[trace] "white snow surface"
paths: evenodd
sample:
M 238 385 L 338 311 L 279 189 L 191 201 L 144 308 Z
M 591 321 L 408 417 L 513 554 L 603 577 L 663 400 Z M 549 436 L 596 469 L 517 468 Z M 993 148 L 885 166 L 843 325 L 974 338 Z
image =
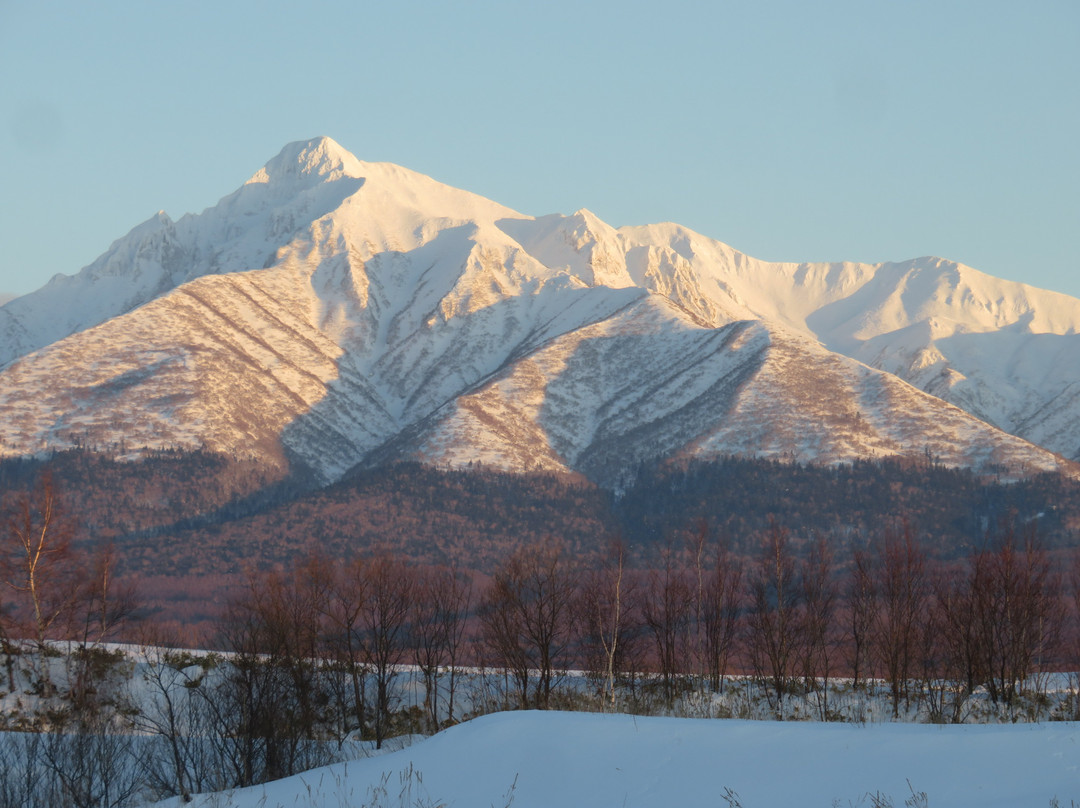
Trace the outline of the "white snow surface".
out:
M 174 221 L 162 211 L 132 230 L 92 264 L 0 307 L 0 454 L 12 455 L 74 445 L 195 446 L 260 456 L 274 463 L 301 460 L 329 482 L 359 463 L 400 455 L 457 464 L 478 460 L 506 469 L 578 470 L 609 485 L 642 459 L 734 453 L 826 462 L 929 452 L 953 466 L 1000 464 L 1024 471 L 1070 467 L 1060 458 L 1080 459 L 1080 300 L 1006 281 L 933 257 L 893 265 L 766 263 L 674 224 L 613 228 L 588 211 L 534 218 L 395 165 L 362 162 L 327 137 L 291 144 L 213 208 Z
M 197 796 L 192 807 L 251 808 L 437 804 L 463 808 L 507 805 L 511 794 L 513 808 L 652 808 L 725 806 L 725 788 L 746 808 L 871 806 L 873 794 L 892 799 L 887 804 L 903 805 L 917 792 L 925 793 L 930 806 L 954 808 L 1048 807 L 1055 797 L 1063 806 L 1080 797 L 1080 726 L 1074 723 L 1003 725 L 838 724 L 675 718 L 552 712 L 518 712 L 489 715 L 457 726 L 403 750 L 319 769 L 269 784 L 225 794 Z M 412 800 L 399 804 L 402 776 L 412 770 Z M 385 782 L 390 798 L 374 804 L 373 791 Z M 161 805 L 180 807 L 175 798 Z

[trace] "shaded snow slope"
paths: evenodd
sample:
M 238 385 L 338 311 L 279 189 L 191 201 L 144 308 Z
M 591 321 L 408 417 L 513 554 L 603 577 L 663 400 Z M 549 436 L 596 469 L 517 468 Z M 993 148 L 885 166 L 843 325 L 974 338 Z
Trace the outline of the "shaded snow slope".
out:
M 730 454 L 830 463 L 864 457 L 930 454 L 946 464 L 984 468 L 996 463 L 1042 470 L 1057 465 L 1042 449 L 993 429 L 963 412 L 896 379 L 787 332 L 750 319 L 706 329 L 665 298 L 651 295 L 604 321 L 559 337 L 521 362 L 513 364 L 475 392 L 460 397 L 412 445 L 395 447 L 396 453 L 453 465 L 476 461 L 507 470 L 529 469 L 555 471 L 569 466 L 605 486 L 620 487 L 641 463 L 658 457 L 715 458 Z
M 928 805 L 955 808 L 1008 808 L 1050 805 L 1054 797 L 1066 806 L 1080 787 L 1077 773 L 1079 732 L 1076 724 L 945 726 L 901 724 L 859 725 L 645 717 L 589 714 L 521 712 L 491 715 L 456 726 L 414 746 L 379 757 L 339 764 L 231 794 L 199 796 L 190 805 L 253 808 L 257 806 L 312 806 L 364 805 L 383 781 L 395 806 L 404 774 L 413 787 L 411 805 L 504 806 L 512 789 L 513 808 L 624 806 L 628 808 L 711 807 L 728 804 L 722 797 L 729 788 L 746 808 L 786 808 L 790 806 L 870 805 L 872 794 L 888 797 L 897 806 L 912 797 L 912 788 L 927 795 Z M 421 774 L 422 782 L 407 776 L 410 769 Z
M 733 453 L 829 462 L 865 457 L 931 454 L 950 465 L 1007 465 L 1017 472 L 1064 467 L 1061 460 L 1029 440 L 1074 458 L 1080 450 L 1080 355 L 1073 347 L 1080 301 L 1000 281 L 936 258 L 883 266 L 766 264 L 674 224 L 614 229 L 588 211 L 534 218 L 394 165 L 362 162 L 327 137 L 288 145 L 239 189 L 202 213 L 174 221 L 161 212 L 115 243 L 90 266 L 0 307 L 0 454 L 11 455 L 79 444 L 127 449 L 181 445 L 257 456 L 278 464 L 301 462 L 329 482 L 358 464 L 401 455 L 456 464 L 478 461 L 513 470 L 573 470 L 615 486 L 643 460 Z

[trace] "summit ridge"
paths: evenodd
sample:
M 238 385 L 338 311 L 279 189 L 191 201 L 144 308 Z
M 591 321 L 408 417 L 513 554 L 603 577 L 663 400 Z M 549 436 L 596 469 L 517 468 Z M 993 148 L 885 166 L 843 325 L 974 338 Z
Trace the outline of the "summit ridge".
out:
M 254 455 L 284 468 L 299 466 L 330 482 L 357 466 L 397 457 L 457 465 L 480 462 L 504 469 L 576 472 L 608 486 L 620 486 L 642 462 L 735 454 L 831 463 L 867 457 L 930 456 L 948 464 L 1017 470 L 1072 469 L 1080 454 L 1080 300 L 1008 281 L 938 257 L 884 264 L 764 262 L 674 223 L 613 227 L 588 210 L 534 217 L 390 163 L 364 163 L 328 137 L 290 143 L 234 192 L 202 212 L 174 220 L 161 211 L 119 239 L 91 265 L 0 306 L 0 453 L 10 456 L 75 445 L 142 447 L 187 446 Z

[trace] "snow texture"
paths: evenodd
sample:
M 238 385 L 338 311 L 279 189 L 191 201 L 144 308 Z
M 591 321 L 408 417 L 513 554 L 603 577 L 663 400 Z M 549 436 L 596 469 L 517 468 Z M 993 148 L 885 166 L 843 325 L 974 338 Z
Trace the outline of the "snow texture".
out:
M 141 447 L 194 446 L 308 466 L 327 482 L 360 464 L 401 456 L 460 465 L 475 461 L 510 470 L 574 470 L 616 487 L 640 461 L 668 457 L 710 457 L 729 453 L 825 462 L 926 453 L 950 465 L 1005 466 L 1015 473 L 1074 467 L 1064 459 L 1080 459 L 1080 302 L 930 257 L 893 265 L 765 263 L 674 224 L 613 228 L 588 211 L 534 218 L 394 165 L 362 162 L 327 137 L 288 145 L 239 189 L 202 213 L 173 220 L 162 211 L 137 227 L 76 276 L 55 276 L 46 286 L 0 307 L 0 455 L 15 455 L 80 444 L 131 452 Z
M 505 806 L 511 795 L 513 808 L 624 806 L 628 808 L 711 807 L 727 805 L 723 795 L 736 796 L 743 808 L 787 808 L 791 806 L 871 806 L 873 796 L 890 798 L 898 806 L 924 792 L 929 805 L 956 808 L 1009 808 L 1050 805 L 1055 797 L 1066 806 L 1080 794 L 1080 732 L 1076 723 L 1011 725 L 833 724 L 649 717 L 571 713 L 516 712 L 491 715 L 458 725 L 414 746 L 382 756 L 344 763 L 230 794 L 197 796 L 193 808 L 271 808 L 275 806 L 406 805 Z M 403 774 L 412 787 L 413 801 L 398 803 Z M 377 804 L 372 798 L 384 781 L 391 797 Z M 164 804 L 180 807 L 176 798 Z

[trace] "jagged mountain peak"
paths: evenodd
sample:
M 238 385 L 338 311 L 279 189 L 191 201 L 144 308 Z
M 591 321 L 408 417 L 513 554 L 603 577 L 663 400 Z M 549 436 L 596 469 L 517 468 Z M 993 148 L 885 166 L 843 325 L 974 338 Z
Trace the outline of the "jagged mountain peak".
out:
M 675 223 L 614 228 L 587 209 L 535 218 L 397 165 L 362 162 L 328 137 L 289 144 L 246 183 L 209 209 L 174 221 L 161 212 L 135 228 L 92 264 L 0 309 L 0 453 L 13 454 L 68 444 L 195 445 L 306 464 L 327 481 L 360 464 L 398 455 L 463 463 L 476 458 L 512 469 L 570 469 L 614 485 L 644 460 L 739 453 L 831 462 L 873 456 L 932 452 L 952 464 L 1070 467 L 1026 438 L 1071 458 L 1080 457 L 1079 301 L 994 279 L 945 259 L 927 258 L 893 264 L 764 262 Z
M 113 241 L 104 254 L 82 270 L 92 275 L 109 267 L 112 272 L 130 272 L 130 259 L 125 254 L 138 249 L 145 243 L 163 233 L 173 231 L 176 222 L 163 210 L 159 210 L 144 221 L 136 225 L 122 237 Z M 55 276 L 50 282 L 61 283 L 72 276 L 62 275 Z
M 310 140 L 294 142 L 286 145 L 277 156 L 268 162 L 249 179 L 246 184 L 289 182 L 299 180 L 316 182 L 337 180 L 343 176 L 362 177 L 364 173 L 363 164 L 352 154 L 329 137 L 321 136 Z

